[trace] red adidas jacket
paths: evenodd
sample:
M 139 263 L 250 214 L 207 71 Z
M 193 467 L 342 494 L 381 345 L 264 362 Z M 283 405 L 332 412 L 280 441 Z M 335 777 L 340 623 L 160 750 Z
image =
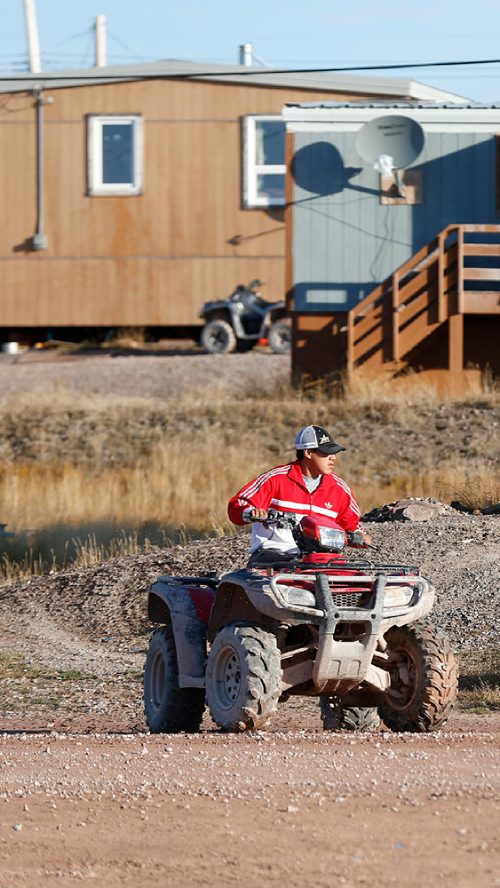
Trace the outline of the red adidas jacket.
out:
M 254 480 L 248 483 L 230 499 L 228 506 L 228 515 L 233 524 L 244 525 L 243 512 L 249 508 L 259 508 L 264 509 L 275 508 L 285 512 L 291 512 L 300 516 L 311 512 L 318 515 L 326 515 L 335 520 L 346 531 L 358 530 L 360 519 L 360 510 L 347 484 L 337 475 L 323 475 L 319 485 L 314 492 L 310 493 L 304 483 L 299 461 L 290 464 L 278 466 L 262 474 Z M 283 549 L 296 548 L 290 531 L 275 531 L 258 523 L 252 525 L 252 551 L 261 546 L 271 546 Z

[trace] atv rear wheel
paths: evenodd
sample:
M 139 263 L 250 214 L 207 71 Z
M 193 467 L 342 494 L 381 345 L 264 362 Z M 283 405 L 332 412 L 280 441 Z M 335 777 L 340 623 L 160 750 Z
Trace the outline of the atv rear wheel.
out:
M 449 717 L 456 699 L 458 684 L 458 668 L 447 638 L 443 632 L 427 623 L 417 622 L 409 625 L 390 628 L 385 637 L 390 657 L 388 665 L 391 676 L 391 685 L 379 707 L 379 712 L 386 726 L 394 731 L 429 732 L 442 727 Z
M 376 707 L 356 707 L 344 705 L 339 697 L 332 696 L 330 697 L 320 697 L 320 709 L 323 728 L 328 731 L 353 731 L 368 732 L 377 730 L 380 726 L 380 718 Z
M 268 339 L 269 345 L 273 352 L 277 354 L 286 354 L 290 352 L 291 348 L 291 324 L 289 320 L 285 319 L 282 319 L 275 322 L 270 328 L 268 334 Z
M 178 681 L 178 667 L 174 636 L 170 626 L 165 626 L 155 630 L 152 634 L 145 665 L 144 678 L 144 701 L 146 720 L 151 733 L 175 733 L 182 732 L 195 733 L 199 731 L 205 706 L 204 690 L 197 688 L 180 688 Z
M 248 624 L 232 624 L 222 628 L 214 640 L 208 657 L 206 676 L 206 697 L 211 716 L 218 726 L 227 731 L 241 732 L 262 727 L 276 709 L 280 693 L 281 670 L 280 655 L 275 636 L 259 627 Z
M 203 347 L 209 354 L 222 354 L 231 353 L 236 350 L 237 343 L 236 336 L 232 327 L 227 321 L 221 319 L 217 319 L 209 322 L 202 328 L 200 340 Z

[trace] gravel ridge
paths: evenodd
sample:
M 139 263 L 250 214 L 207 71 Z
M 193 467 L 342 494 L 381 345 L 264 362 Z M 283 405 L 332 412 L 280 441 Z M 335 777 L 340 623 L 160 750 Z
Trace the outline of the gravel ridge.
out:
M 46 622 L 63 631 L 71 630 L 81 638 L 95 643 L 111 634 L 116 649 L 127 650 L 138 637 L 148 632 L 149 625 L 146 613 L 146 597 L 149 584 L 162 575 L 203 575 L 214 570 L 218 575 L 245 565 L 248 552 L 249 533 L 245 531 L 230 536 L 194 541 L 149 553 L 115 558 L 90 567 L 66 570 L 53 575 L 7 584 L 0 588 L 0 618 L 5 631 L 14 631 L 21 621 L 30 622 L 39 629 Z M 498 646 L 497 624 L 500 616 L 500 525 L 498 516 L 464 514 L 445 506 L 444 513 L 425 522 L 402 522 L 388 521 L 368 524 L 376 550 L 368 556 L 376 563 L 395 563 L 416 565 L 437 590 L 434 619 L 447 633 L 458 651 L 491 650 Z M 62 654 L 51 651 L 51 662 Z M 360 558 L 357 551 L 351 558 Z

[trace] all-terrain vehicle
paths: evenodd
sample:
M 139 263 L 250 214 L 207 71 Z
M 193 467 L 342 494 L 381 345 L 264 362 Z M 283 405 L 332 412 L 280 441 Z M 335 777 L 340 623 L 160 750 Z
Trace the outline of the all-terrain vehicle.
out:
M 256 278 L 246 286 L 239 284 L 227 299 L 206 302 L 200 312 L 200 317 L 204 319 L 206 325 L 202 328 L 200 340 L 205 350 L 212 354 L 220 354 L 251 350 L 261 339 L 266 339 L 273 352 L 283 354 L 289 352 L 291 347 L 291 332 L 290 321 L 286 316 L 285 301 L 267 302 L 257 290 L 263 283 Z
M 456 698 L 458 675 L 454 657 L 444 633 L 427 620 L 434 602 L 434 590 L 414 565 L 376 564 L 371 560 L 350 560 L 344 553 L 345 544 L 362 547 L 361 534 L 347 534 L 330 519 L 305 516 L 299 522 L 294 515 L 274 512 L 267 519 L 280 527 L 290 527 L 301 554 L 295 560 L 258 568 L 242 568 L 220 576 L 162 577 L 152 584 L 148 598 L 149 619 L 160 626 L 153 631 L 145 666 L 144 681 L 145 715 L 151 732 L 199 731 L 206 703 L 214 722 L 223 730 L 237 732 L 262 728 L 278 706 L 292 695 L 319 697 L 323 727 L 328 730 L 372 730 L 382 722 L 393 731 L 429 732 L 445 724 Z

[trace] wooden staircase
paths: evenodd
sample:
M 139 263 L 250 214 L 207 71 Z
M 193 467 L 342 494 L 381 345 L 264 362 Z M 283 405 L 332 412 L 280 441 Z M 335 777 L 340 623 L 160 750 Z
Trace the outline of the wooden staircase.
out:
M 347 369 L 349 374 L 355 367 L 364 367 L 374 373 L 388 373 L 392 376 L 417 362 L 419 353 L 434 332 L 446 324 L 448 335 L 448 348 L 443 367 L 453 375 L 461 374 L 464 366 L 464 316 L 469 314 L 482 315 L 500 314 L 500 225 L 479 225 L 453 224 L 448 226 L 352 309 L 347 314 Z

